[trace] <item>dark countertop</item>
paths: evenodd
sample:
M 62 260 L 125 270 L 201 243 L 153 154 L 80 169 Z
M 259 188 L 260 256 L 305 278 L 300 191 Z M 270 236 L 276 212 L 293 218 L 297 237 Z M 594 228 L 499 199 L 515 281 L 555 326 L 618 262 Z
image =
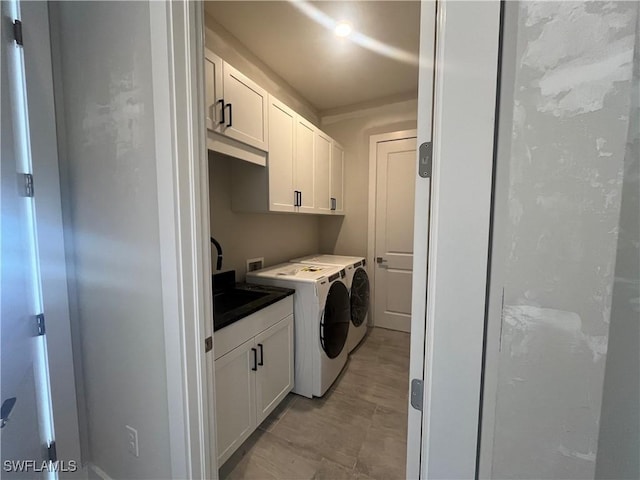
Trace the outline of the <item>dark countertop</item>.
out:
M 237 283 L 231 288 L 227 288 L 214 294 L 214 332 L 233 323 L 279 301 L 295 293 L 293 289 L 243 283 Z M 239 306 L 229 309 L 221 307 L 223 297 L 230 292 L 242 296 L 245 292 L 247 296 L 258 294 L 265 294 L 257 298 L 246 302 Z M 217 305 L 221 305 L 216 309 L 217 297 L 220 300 Z

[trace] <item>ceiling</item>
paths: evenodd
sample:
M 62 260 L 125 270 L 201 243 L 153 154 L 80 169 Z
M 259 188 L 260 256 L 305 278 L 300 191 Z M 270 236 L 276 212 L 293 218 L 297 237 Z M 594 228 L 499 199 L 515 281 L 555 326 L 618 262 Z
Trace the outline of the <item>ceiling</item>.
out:
M 291 2 L 285 1 L 205 1 L 205 11 L 314 106 L 321 111 L 378 100 L 387 97 L 417 93 L 420 1 L 369 1 L 348 1 Z M 338 38 L 331 29 L 331 23 L 347 20 L 355 30 L 348 38 Z M 312 19 L 309 15 L 315 15 L 320 21 Z

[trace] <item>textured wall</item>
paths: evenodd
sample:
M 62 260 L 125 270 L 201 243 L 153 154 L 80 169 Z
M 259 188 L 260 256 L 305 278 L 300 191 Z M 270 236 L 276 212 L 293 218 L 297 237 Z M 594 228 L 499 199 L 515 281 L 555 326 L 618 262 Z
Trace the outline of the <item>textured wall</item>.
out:
M 513 93 L 511 101 L 512 122 L 510 148 L 498 158 L 498 197 L 507 201 L 499 243 L 505 248 L 494 253 L 493 263 L 502 269 L 502 283 L 491 288 L 504 288 L 501 337 L 493 445 L 492 470 L 493 478 L 568 478 L 585 479 L 594 477 L 602 392 L 611 310 L 625 154 L 629 124 L 631 82 L 637 8 L 635 2 L 520 2 L 517 17 L 517 38 L 506 37 L 506 42 L 516 42 L 513 76 L 501 79 Z
M 59 22 L 60 75 L 54 80 L 63 97 L 57 99 L 57 108 L 63 109 L 65 138 L 58 138 L 68 155 L 60 158 L 67 234 L 73 236 L 77 311 L 73 312 L 74 322 L 80 325 L 82 343 L 81 360 L 84 371 L 84 390 L 88 423 L 89 458 L 84 458 L 114 478 L 166 478 L 171 471 L 160 262 L 151 58 L 149 7 L 147 2 L 60 2 L 57 6 Z M 138 429 L 139 459 L 127 452 L 126 424 Z
M 596 479 L 640 479 L 640 211 L 640 14 L 636 26 L 636 40 L 628 141 L 624 163 L 619 230 L 611 312 L 609 340 L 605 372 L 604 389 L 597 457 Z

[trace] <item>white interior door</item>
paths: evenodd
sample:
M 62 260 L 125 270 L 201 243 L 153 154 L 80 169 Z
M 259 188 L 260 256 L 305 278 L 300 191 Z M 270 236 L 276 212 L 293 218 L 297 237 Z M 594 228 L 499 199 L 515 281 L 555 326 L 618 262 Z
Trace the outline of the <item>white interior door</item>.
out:
M 416 164 L 416 141 L 415 137 L 386 141 L 377 143 L 376 164 L 376 174 L 375 263 L 373 267 L 375 276 L 374 319 L 375 326 L 409 332 L 411 324 L 414 212 Z
M 42 302 L 36 238 L 34 199 L 25 195 L 23 174 L 32 172 L 28 122 L 26 111 L 26 96 L 24 86 L 24 61 L 21 47 L 16 44 L 9 19 L 20 18 L 17 4 L 13 2 L 2 2 L 1 82 L 2 147 L 1 158 L 1 207 L 0 260 L 2 275 L 0 286 L 1 308 L 0 316 L 1 410 L 0 430 L 3 478 L 23 478 L 25 473 L 10 471 L 16 468 L 10 461 L 31 460 L 40 462 L 47 457 L 46 447 L 53 439 L 53 423 L 45 340 L 38 330 L 36 316 L 42 312 Z

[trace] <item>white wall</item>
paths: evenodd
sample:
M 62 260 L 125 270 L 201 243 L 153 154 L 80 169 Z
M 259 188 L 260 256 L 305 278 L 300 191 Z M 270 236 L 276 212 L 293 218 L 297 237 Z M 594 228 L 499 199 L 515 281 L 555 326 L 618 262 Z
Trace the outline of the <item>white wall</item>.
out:
M 480 451 L 489 456 L 490 478 L 594 478 L 615 269 L 624 162 L 629 124 L 632 61 L 637 10 L 634 2 L 541 2 L 506 3 L 505 53 L 502 76 L 500 130 L 496 178 L 496 192 L 491 275 L 491 307 L 489 319 L 490 339 L 485 382 L 496 382 L 494 391 L 485 388 L 483 437 Z
M 264 213 L 236 213 L 231 210 L 231 192 L 233 187 L 231 171 L 232 162 L 242 161 L 213 152 L 209 152 L 211 234 L 220 242 L 224 254 L 223 270 L 236 269 L 236 281 L 243 281 L 246 271 L 246 259 L 264 257 L 265 267 L 287 261 L 293 258 L 318 252 L 319 248 L 319 221 L 316 215 Z M 216 252 L 214 247 L 211 252 L 212 270 L 215 270 Z
M 249 50 L 235 37 L 209 15 L 205 14 L 205 46 L 229 63 L 298 113 L 314 124 L 319 126 L 319 117 L 317 109 Z
M 320 219 L 320 249 L 322 253 L 329 253 L 367 257 L 369 165 L 369 141 L 371 135 L 417 128 L 417 98 L 343 113 L 322 118 L 321 128 L 329 135 L 342 144 L 345 150 L 345 217 L 324 217 Z
M 88 460 L 112 478 L 166 478 L 171 473 L 163 318 L 160 273 L 159 237 L 152 88 L 149 5 L 145 2 L 59 2 L 59 24 L 52 25 L 58 32 L 59 69 L 55 78 L 61 149 L 61 170 L 66 238 L 72 245 L 73 279 L 75 297 L 71 303 L 74 324 L 80 326 L 81 348 L 80 359 L 83 366 L 88 446 Z M 138 429 L 139 459 L 127 452 L 126 424 Z
M 614 283 L 613 288 L 608 349 L 605 372 L 604 389 L 596 465 L 596 479 L 640 479 L 640 240 L 640 27 L 640 14 L 637 18 L 632 100 L 621 196 L 621 208 Z

